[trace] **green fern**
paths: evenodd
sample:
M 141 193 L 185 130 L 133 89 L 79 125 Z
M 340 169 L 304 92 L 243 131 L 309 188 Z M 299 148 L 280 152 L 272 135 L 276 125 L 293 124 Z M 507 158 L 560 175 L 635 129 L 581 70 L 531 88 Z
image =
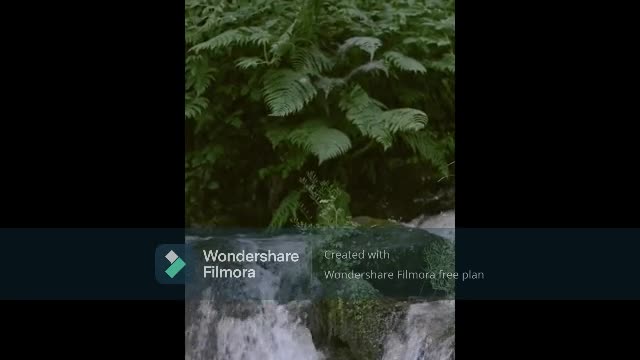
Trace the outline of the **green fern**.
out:
M 315 87 L 323 91 L 326 99 L 333 90 L 340 87 L 344 86 L 346 84 L 346 80 L 341 78 L 331 78 L 322 76 L 314 83 Z
M 423 131 L 418 132 L 401 134 L 401 138 L 418 157 L 422 160 L 431 163 L 438 171 L 443 176 L 449 176 L 449 166 L 446 157 L 451 149 L 447 139 L 443 141 L 437 141 L 430 133 Z
M 451 45 L 451 41 L 448 36 L 443 34 L 441 35 L 430 36 L 412 37 L 408 37 L 403 40 L 403 44 L 408 45 L 415 44 L 425 46 L 434 45 L 438 47 L 446 47 Z
M 420 62 L 412 58 L 395 51 L 389 51 L 384 54 L 384 58 L 395 67 L 403 71 L 407 71 L 416 73 L 420 73 L 424 74 L 428 70 Z
M 455 75 L 455 4 L 453 0 L 395 0 L 386 3 L 358 0 L 255 0 L 251 1 L 185 0 L 185 106 L 187 154 L 192 154 L 185 169 L 185 189 L 188 223 L 204 225 L 221 216 L 237 220 L 245 206 L 255 206 L 255 222 L 269 221 L 261 216 L 271 209 L 271 200 L 279 200 L 302 170 L 312 170 L 322 163 L 322 174 L 330 183 L 340 178 L 341 188 L 352 188 L 362 185 L 358 174 L 371 174 L 365 185 L 370 185 L 394 164 L 415 165 L 415 176 L 423 176 L 426 164 L 442 172 L 456 170 L 448 164 L 453 154 Z M 222 147 L 224 154 L 211 161 L 211 144 Z M 220 176 L 247 179 L 234 186 Z M 271 185 L 273 190 L 267 198 L 254 195 Z M 388 152 L 384 155 L 375 149 L 369 153 L 371 143 Z M 423 109 L 429 109 L 430 130 L 426 131 L 427 116 Z M 343 156 L 352 151 L 355 156 L 367 152 L 365 157 Z M 309 121 L 319 116 L 326 117 L 321 121 Z M 386 108 L 385 103 L 398 108 Z
M 357 21 L 357 23 L 363 24 L 367 27 L 371 28 L 375 27 L 375 22 L 371 18 L 367 12 L 363 11 L 356 7 L 343 7 L 339 10 L 339 14 L 347 19 Z
M 301 193 L 298 191 L 292 191 L 282 200 L 279 206 L 273 215 L 270 223 L 267 229 L 271 231 L 281 228 L 285 225 L 291 220 L 295 220 L 297 217 L 297 212 L 300 205 L 300 197 Z
M 419 110 L 408 108 L 401 108 L 399 109 L 395 109 L 382 112 L 381 117 L 383 122 L 391 133 L 413 131 L 418 131 L 424 128 L 427 123 L 428 119 L 427 115 L 423 112 Z
M 289 139 L 292 143 L 299 146 L 315 155 L 321 164 L 325 161 L 343 154 L 347 152 L 351 147 L 351 142 L 348 136 L 339 130 L 332 128 L 327 128 L 324 124 L 315 122 L 307 122 L 297 129 L 291 132 Z
M 241 44 L 246 41 L 246 37 L 240 30 L 236 29 L 231 29 L 233 30 L 228 30 L 206 41 L 196 45 L 191 48 L 191 50 L 197 53 L 203 50 L 208 50 L 213 51 L 217 50 L 221 48 L 226 48 L 234 44 Z
M 455 14 L 452 14 L 452 15 L 446 18 L 441 20 L 437 23 L 435 24 L 435 28 L 438 30 L 446 30 L 451 32 L 455 31 Z
M 258 57 L 241 57 L 243 58 L 239 58 L 236 62 L 236 67 L 245 70 L 258 67 L 258 66 L 266 64 L 266 62 L 262 59 Z
M 214 75 L 215 69 L 209 67 L 208 58 L 201 55 L 191 55 L 185 57 L 186 90 L 191 90 L 195 91 L 196 95 L 202 95 L 214 79 Z
M 265 77 L 263 83 L 263 92 L 264 98 L 271 111 L 271 116 L 286 116 L 298 112 L 316 96 L 317 92 L 308 76 L 292 70 L 286 69 L 269 72 Z
M 261 27 L 250 27 L 243 29 L 245 34 L 246 34 L 244 39 L 243 44 L 251 44 L 261 46 L 265 46 L 269 45 L 272 41 L 273 37 L 270 32 Z
M 242 27 L 240 28 L 228 30 L 208 40 L 191 47 L 191 51 L 198 53 L 204 50 L 215 51 L 221 49 L 230 48 L 233 46 L 243 46 L 247 45 L 266 46 L 271 43 L 273 36 L 268 31 L 261 27 Z
M 338 53 L 342 55 L 352 48 L 357 47 L 366 52 L 370 55 L 370 61 L 373 61 L 374 55 L 378 48 L 382 46 L 382 42 L 380 39 L 373 37 L 353 37 L 346 40 L 338 49 Z
M 293 54 L 291 59 L 294 69 L 299 72 L 314 75 L 319 75 L 331 69 L 334 65 L 334 61 L 327 56 L 315 46 L 309 49 L 301 48 L 296 49 Z
M 448 72 L 455 73 L 455 54 L 446 54 L 440 59 L 431 63 L 431 66 L 436 69 L 442 71 Z
M 287 53 L 292 46 L 292 38 L 294 29 L 297 23 L 297 20 L 294 20 L 293 22 L 287 29 L 270 48 L 270 52 L 272 56 L 271 62 L 275 64 L 279 63 L 281 58 Z
M 384 150 L 389 149 L 393 143 L 393 138 L 392 134 L 385 126 L 381 116 L 383 112 L 376 108 L 365 110 L 357 113 L 350 111 L 346 117 L 355 125 L 356 125 L 362 134 L 374 140 L 381 145 L 382 145 Z
M 381 118 L 382 110 L 381 108 L 382 104 L 371 98 L 368 95 L 359 85 L 355 85 L 349 92 L 344 92 L 340 103 L 340 107 L 345 113 L 346 118 L 358 128 L 362 134 L 373 139 L 382 145 L 386 151 L 392 144 L 392 137 L 390 132 L 385 128 Z
M 379 110 L 384 107 L 384 104 L 368 96 L 367 92 L 359 85 L 353 85 L 351 89 L 344 92 L 340 102 L 339 107 L 348 114 L 350 112 L 356 113 L 368 110 Z
M 274 149 L 284 143 L 289 143 L 295 145 L 316 156 L 320 163 L 345 153 L 351 148 L 350 138 L 341 131 L 327 126 L 323 120 L 308 121 L 296 128 L 289 128 L 278 126 L 270 129 L 265 132 Z
M 388 77 L 389 73 L 387 66 L 381 61 L 371 61 L 357 67 L 350 72 L 345 79 L 347 81 L 357 74 L 364 73 L 372 73 L 376 75 L 382 72 Z
M 203 113 L 203 111 L 207 108 L 209 103 L 207 99 L 203 97 L 198 96 L 194 97 L 187 93 L 185 96 L 185 119 L 192 119 Z
M 384 105 L 369 96 L 360 86 L 356 85 L 348 93 L 344 94 L 339 106 L 346 112 L 346 116 L 349 121 L 358 127 L 362 134 L 375 140 L 382 145 L 385 150 L 392 146 L 393 138 L 393 134 L 399 132 L 405 132 L 418 131 L 424 128 L 428 120 L 427 115 L 420 110 L 408 108 L 403 108 L 383 111 Z

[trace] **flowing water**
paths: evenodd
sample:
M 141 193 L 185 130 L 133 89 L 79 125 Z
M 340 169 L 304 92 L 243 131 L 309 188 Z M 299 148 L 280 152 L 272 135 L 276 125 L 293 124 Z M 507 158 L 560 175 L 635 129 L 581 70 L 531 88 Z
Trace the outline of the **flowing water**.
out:
M 280 360 L 284 359 L 321 360 L 325 358 L 323 354 L 316 349 L 309 329 L 301 322 L 300 318 L 285 306 L 269 301 L 265 301 L 261 304 L 254 304 L 254 313 L 247 316 L 238 316 L 233 314 L 233 308 L 227 313 L 215 309 L 213 302 L 206 302 L 202 301 L 198 310 L 199 317 L 187 332 L 187 344 L 193 347 L 187 350 L 186 359 L 201 360 L 207 359 L 226 360 Z
M 324 334 L 319 334 L 309 320 L 313 299 L 305 299 L 299 294 L 309 295 L 317 283 L 309 281 L 310 275 L 290 264 L 265 266 L 250 264 L 259 274 L 260 281 L 248 282 L 231 287 L 227 284 L 214 283 L 203 289 L 200 298 L 186 301 L 185 314 L 185 359 L 190 360 L 338 360 L 330 344 L 317 345 Z M 437 301 L 408 304 L 390 327 L 384 341 L 382 360 L 446 360 L 454 358 L 454 301 Z M 294 234 L 265 239 L 243 236 L 232 239 L 235 247 L 249 250 L 280 249 L 303 251 L 304 244 Z M 218 300 L 229 291 L 246 294 L 257 294 L 261 300 L 231 301 L 227 298 Z M 346 358 L 356 360 L 356 357 L 341 356 L 340 360 Z
M 454 301 L 436 301 L 432 302 L 414 304 L 410 306 L 405 319 L 400 326 L 389 334 L 386 339 L 383 360 L 401 360 L 454 359 L 455 339 L 455 308 Z

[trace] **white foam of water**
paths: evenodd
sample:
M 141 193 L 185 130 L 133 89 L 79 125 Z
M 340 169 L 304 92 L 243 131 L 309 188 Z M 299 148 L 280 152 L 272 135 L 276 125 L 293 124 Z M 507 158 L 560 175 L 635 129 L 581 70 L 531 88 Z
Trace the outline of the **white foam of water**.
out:
M 410 305 L 405 319 L 399 328 L 388 335 L 385 342 L 383 360 L 448 360 L 454 358 L 455 336 L 454 330 L 455 318 L 455 308 L 454 301 L 449 300 L 415 304 Z
M 455 242 L 455 210 L 449 210 L 433 216 L 420 216 L 403 225 L 410 227 L 423 229 L 434 234 Z
M 245 319 L 241 319 L 230 317 L 223 318 L 217 325 L 217 360 L 281 360 L 286 359 L 309 360 L 324 360 L 323 354 L 317 351 L 313 343 L 310 331 L 294 316 L 284 306 L 265 302 L 258 313 Z

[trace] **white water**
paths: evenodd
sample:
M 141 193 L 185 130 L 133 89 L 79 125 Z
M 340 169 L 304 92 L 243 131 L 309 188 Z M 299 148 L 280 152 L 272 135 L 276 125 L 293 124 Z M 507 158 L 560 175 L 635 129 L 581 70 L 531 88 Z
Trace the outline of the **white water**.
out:
M 403 225 L 410 227 L 423 229 L 434 234 L 453 241 L 455 242 L 455 209 L 444 211 L 437 215 L 429 216 L 422 215 Z
M 199 312 L 201 316 L 193 334 L 197 339 L 197 345 L 187 353 L 186 360 L 193 360 L 332 360 L 316 349 L 309 329 L 285 306 L 265 301 L 254 315 L 242 319 L 231 316 L 220 316 L 210 302 L 202 302 Z M 454 301 L 439 301 L 435 302 L 414 304 L 409 307 L 406 317 L 398 328 L 388 334 L 384 346 L 383 360 L 454 360 L 455 345 L 454 324 Z M 213 345 L 216 352 L 205 351 Z
M 301 321 L 298 315 L 289 310 L 285 305 L 280 305 L 271 301 L 266 301 L 243 304 L 236 304 L 237 308 L 246 307 L 251 309 L 252 314 L 248 316 L 236 316 L 224 313 L 226 309 L 220 310 L 216 308 L 214 301 L 200 301 L 194 323 L 186 329 L 187 345 L 186 360 L 282 360 L 288 359 L 311 360 L 324 360 L 325 356 L 317 350 L 312 340 L 311 332 Z
M 454 359 L 455 337 L 455 308 L 454 301 L 438 301 L 426 303 L 411 304 L 405 319 L 400 327 L 388 335 L 385 343 L 383 360 L 443 360 Z
M 288 359 L 311 360 L 321 360 L 325 358 L 315 347 L 310 332 L 297 317 L 292 314 L 282 305 L 265 303 L 257 314 L 242 320 L 230 317 L 225 317 L 217 324 L 218 342 L 218 348 L 217 359 L 232 360 L 277 360 Z
M 308 309 L 305 302 L 295 301 L 280 305 L 276 301 L 232 302 L 216 302 L 211 287 L 203 293 L 202 300 L 196 302 L 197 306 L 188 309 L 185 339 L 186 343 L 185 360 L 332 360 L 331 356 L 326 355 L 316 347 L 313 341 L 312 334 L 301 318 Z M 386 336 L 382 360 L 449 360 L 453 358 L 455 335 L 450 331 L 454 325 L 454 301 L 440 301 L 434 302 L 413 304 L 408 307 L 405 317 Z M 256 267 L 262 281 L 247 283 L 247 288 L 238 288 L 238 292 L 260 295 L 253 298 L 274 299 L 283 285 L 285 276 L 301 271 L 291 266 L 286 267 L 265 269 L 261 267 Z M 286 236 L 272 241 L 269 245 L 289 249 L 294 246 Z M 243 239 L 243 246 L 254 251 L 257 244 L 250 239 Z

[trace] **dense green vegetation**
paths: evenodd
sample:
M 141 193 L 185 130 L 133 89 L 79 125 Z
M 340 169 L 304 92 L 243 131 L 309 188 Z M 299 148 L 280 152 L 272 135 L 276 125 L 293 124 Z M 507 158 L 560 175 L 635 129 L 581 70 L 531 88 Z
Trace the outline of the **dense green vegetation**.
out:
M 366 215 L 378 217 L 409 217 L 451 205 L 440 200 L 454 185 L 454 116 L 455 22 L 453 0 L 395 0 L 389 1 L 348 0 L 185 0 L 185 126 L 186 136 L 185 181 L 187 226 L 284 226 L 292 222 L 305 202 L 304 185 L 298 180 L 310 171 L 331 185 L 332 204 L 339 204 L 343 215 Z M 444 196 L 450 203 L 453 196 Z

